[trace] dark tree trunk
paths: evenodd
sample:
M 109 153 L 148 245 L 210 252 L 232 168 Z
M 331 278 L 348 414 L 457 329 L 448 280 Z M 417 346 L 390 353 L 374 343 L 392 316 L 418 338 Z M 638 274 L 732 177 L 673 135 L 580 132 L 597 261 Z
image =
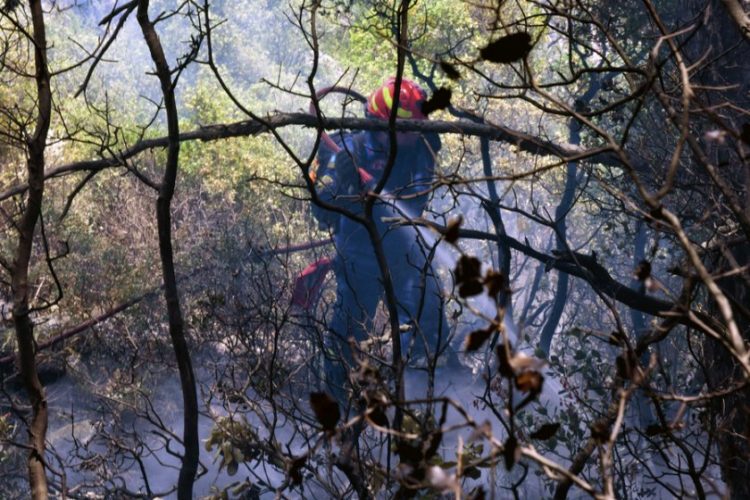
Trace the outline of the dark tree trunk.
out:
M 46 38 L 42 4 L 40 0 L 30 0 L 30 9 L 33 26 L 33 38 L 35 58 L 35 75 L 37 90 L 37 113 L 35 129 L 27 141 L 27 153 L 28 195 L 24 212 L 18 228 L 19 237 L 12 268 L 13 318 L 18 346 L 18 357 L 21 376 L 32 407 L 32 415 L 28 429 L 30 450 L 28 460 L 29 483 L 32 496 L 35 500 L 48 497 L 44 455 L 48 415 L 47 403 L 44 389 L 39 379 L 35 358 L 36 352 L 33 323 L 30 317 L 29 292 L 29 274 L 35 229 L 41 213 L 44 190 L 44 154 L 51 115 L 50 75 L 47 67 Z
M 199 457 L 198 432 L 198 410 L 196 384 L 190 354 L 185 335 L 174 266 L 171 236 L 171 215 L 170 211 L 176 180 L 180 147 L 178 117 L 173 84 L 170 69 L 154 26 L 148 16 L 149 0 L 141 0 L 138 5 L 137 18 L 150 52 L 161 85 L 167 117 L 169 140 L 166 168 L 160 188 L 156 206 L 160 253 L 169 324 L 169 331 L 175 353 L 180 377 L 183 400 L 183 435 L 184 453 L 179 475 L 177 492 L 179 500 L 190 500 L 193 496 L 193 484 L 197 473 Z
M 731 498 L 740 499 L 750 498 L 750 416 L 750 389 L 746 388 L 712 400 L 713 421 L 717 423 L 715 431 L 719 448 L 723 479 L 727 484 L 731 493 Z M 708 376 L 708 387 L 712 391 L 728 387 L 747 376 L 725 347 L 713 339 L 708 338 L 705 343 L 706 372 Z M 748 276 L 746 271 L 744 277 L 730 277 L 718 282 L 722 290 L 733 303 L 746 307 L 750 302 L 750 288 L 746 280 Z M 742 245 L 734 250 L 733 254 L 739 266 L 750 265 L 750 245 Z M 735 310 L 735 319 L 746 340 L 750 338 L 750 322 L 747 316 Z M 729 264 L 724 259 L 723 264 Z
M 568 252 L 566 218 L 575 201 L 575 195 L 578 184 L 578 162 L 568 162 L 566 172 L 566 181 L 561 199 L 556 209 L 554 226 L 557 250 L 561 252 Z M 558 273 L 558 279 L 552 308 L 540 336 L 540 350 L 549 355 L 552 341 L 567 302 L 569 277 L 567 273 Z M 581 108 L 588 105 L 600 89 L 601 84 L 598 78 L 593 77 L 586 92 L 576 101 L 576 107 Z M 571 119 L 569 126 L 569 143 L 578 146 L 581 142 L 581 125 L 576 119 Z
M 739 109 L 750 110 L 750 45 L 727 8 L 732 2 L 711 0 L 712 13 L 706 35 L 700 38 L 691 52 L 694 59 L 709 49 L 711 54 L 721 54 L 707 70 L 700 73 L 697 78 L 701 84 L 722 89 L 709 97 L 709 104 L 715 105 L 730 102 Z M 713 398 L 711 407 L 714 413 L 723 478 L 730 490 L 731 498 L 750 499 L 750 390 L 745 388 L 720 398 Z M 704 343 L 705 361 L 708 387 L 712 392 L 747 378 L 727 349 L 708 337 Z M 710 149 L 738 200 L 745 200 L 745 216 L 750 210 L 746 200 L 750 189 L 747 145 L 740 145 L 746 150 L 740 154 L 719 143 Z M 750 273 L 746 270 L 716 281 L 733 306 L 734 318 L 746 343 L 750 340 L 750 318 L 748 312 L 750 301 Z M 750 242 L 746 240 L 739 245 L 726 242 L 715 269 L 716 273 L 750 265 Z M 749 123 L 747 116 L 740 113 L 725 112 L 723 116 L 733 126 L 741 127 Z

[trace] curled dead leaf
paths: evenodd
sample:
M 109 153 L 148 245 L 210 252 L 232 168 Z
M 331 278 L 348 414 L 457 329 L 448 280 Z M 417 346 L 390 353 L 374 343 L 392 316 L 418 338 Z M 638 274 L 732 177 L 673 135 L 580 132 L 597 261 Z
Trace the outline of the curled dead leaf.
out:
M 520 457 L 521 451 L 520 447 L 518 446 L 518 442 L 515 436 L 510 436 L 504 444 L 503 453 L 506 470 L 510 470 Z
M 337 424 L 340 418 L 340 412 L 338 404 L 329 394 L 322 392 L 314 392 L 310 394 L 310 403 L 317 420 L 326 431 L 330 432 L 334 431 Z
M 288 470 L 288 475 L 293 485 L 297 485 L 301 484 L 303 479 L 302 474 L 302 470 L 307 460 L 307 455 L 303 455 L 303 456 L 291 458 L 293 459 L 289 461 Z
M 472 352 L 478 350 L 490 337 L 496 330 L 495 326 L 491 324 L 486 328 L 477 330 L 472 332 L 467 336 L 465 344 L 465 350 L 468 352 Z
M 506 349 L 505 345 L 500 345 L 496 347 L 496 352 L 498 359 L 499 364 L 498 369 L 501 376 L 508 378 L 512 377 L 514 373 L 512 367 L 510 363 L 510 353 Z
M 452 90 L 442 87 L 435 91 L 432 97 L 426 101 L 422 103 L 421 109 L 424 115 L 428 116 L 435 111 L 447 108 L 451 105 Z
M 480 50 L 480 54 L 483 59 L 491 62 L 500 63 L 511 63 L 523 59 L 528 55 L 532 48 L 532 40 L 530 35 L 525 32 L 519 32 L 507 36 L 501 37 Z
M 547 440 L 551 438 L 556 434 L 560 427 L 560 423 L 556 422 L 557 423 L 552 423 L 544 424 L 537 430 L 530 434 L 530 438 L 534 439 L 543 440 Z
M 540 373 L 535 371 L 526 371 L 517 375 L 515 379 L 515 384 L 516 388 L 524 392 L 528 392 L 533 394 L 537 394 L 541 392 L 544 379 Z
M 460 215 L 452 219 L 448 223 L 444 234 L 444 238 L 446 242 L 453 244 L 459 239 L 459 232 L 463 219 Z
M 446 76 L 452 80 L 457 80 L 461 79 L 461 75 L 454 65 L 449 63 L 445 61 L 441 61 L 440 66 L 442 70 L 446 75 Z

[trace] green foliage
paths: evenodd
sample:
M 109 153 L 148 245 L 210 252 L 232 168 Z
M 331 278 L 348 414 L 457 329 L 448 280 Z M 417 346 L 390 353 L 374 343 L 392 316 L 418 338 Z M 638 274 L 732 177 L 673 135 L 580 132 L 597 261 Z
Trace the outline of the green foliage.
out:
M 324 48 L 346 67 L 357 70 L 356 87 L 366 94 L 396 72 L 396 47 L 397 35 L 394 31 L 396 15 L 390 2 L 377 1 L 354 8 L 344 17 L 341 26 L 336 25 L 342 18 L 331 19 L 334 36 L 324 38 Z M 427 2 L 416 2 L 410 10 L 411 22 L 409 32 L 410 48 L 416 56 L 420 71 L 428 72 L 436 57 L 454 43 L 470 38 L 475 23 L 463 3 L 447 0 L 438 0 Z M 461 45 L 459 53 L 471 47 L 471 41 Z M 415 78 L 408 64 L 405 73 L 406 77 Z M 438 83 L 446 81 L 439 78 Z
M 258 448 L 259 437 L 256 432 L 243 416 L 238 420 L 228 417 L 222 417 L 217 419 L 209 437 L 205 440 L 205 449 L 210 452 L 216 447 L 217 449 L 214 456 L 215 460 L 221 458 L 219 469 L 226 468 L 229 475 L 236 475 L 240 463 L 257 460 L 261 456 L 262 450 Z

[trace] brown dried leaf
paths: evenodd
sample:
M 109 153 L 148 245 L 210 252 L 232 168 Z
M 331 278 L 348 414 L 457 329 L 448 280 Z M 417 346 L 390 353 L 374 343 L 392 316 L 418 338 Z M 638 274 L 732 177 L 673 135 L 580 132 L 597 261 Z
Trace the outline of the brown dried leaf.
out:
M 303 478 L 302 474 L 302 470 L 307 460 L 307 454 L 299 457 L 294 458 L 289 462 L 288 475 L 293 485 L 298 485 L 302 483 Z
M 457 263 L 455 271 L 455 276 L 457 283 L 464 283 L 470 281 L 479 281 L 480 277 L 481 262 L 477 258 L 472 256 L 462 255 Z
M 547 440 L 553 437 L 560 428 L 560 423 L 555 423 L 543 424 L 539 429 L 530 434 L 530 438 L 533 439 L 543 440 Z
M 446 75 L 446 76 L 452 80 L 457 80 L 461 79 L 461 75 L 454 65 L 449 63 L 445 61 L 441 61 L 440 66 L 443 71 Z
M 367 415 L 367 420 L 373 424 L 377 426 L 382 427 L 389 428 L 389 421 L 387 415 L 384 410 L 381 406 L 375 406 Z
M 454 271 L 456 282 L 459 286 L 459 295 L 463 298 L 477 295 L 483 292 L 483 287 L 480 273 L 481 267 L 481 263 L 477 258 L 472 256 L 462 255 L 458 262 Z
M 496 349 L 496 353 L 498 358 L 499 366 L 499 372 L 501 376 L 508 378 L 512 377 L 514 374 L 512 367 L 510 363 L 510 355 L 506 350 L 505 345 L 499 345 Z
M 496 331 L 494 325 L 490 325 L 489 327 L 471 332 L 467 337 L 465 344 L 465 350 L 468 352 L 476 351 L 489 339 L 492 333 Z
M 503 454 L 506 468 L 508 470 L 510 470 L 520 457 L 521 451 L 517 440 L 514 436 L 510 436 L 504 444 Z
M 467 281 L 461 284 L 458 291 L 460 297 L 465 298 L 475 296 L 481 294 L 483 291 L 483 287 L 480 281 L 474 280 L 470 280 L 472 281 Z
M 596 421 L 591 424 L 591 429 L 592 437 L 596 440 L 601 443 L 606 442 L 609 438 L 609 426 L 607 421 L 601 419 Z
M 650 424 L 647 428 L 645 432 L 647 436 L 653 437 L 654 436 L 662 434 L 667 432 L 666 428 L 660 425 L 654 424 Z
M 503 37 L 489 44 L 480 50 L 480 54 L 483 59 L 491 62 L 500 63 L 511 63 L 522 59 L 526 57 L 532 48 L 531 37 L 528 33 L 520 32 Z
M 475 488 L 468 494 L 467 500 L 485 500 L 486 496 L 485 492 L 483 487 L 479 486 Z
M 447 225 L 444 235 L 444 238 L 446 242 L 453 244 L 459 239 L 459 235 L 460 227 L 463 221 L 463 217 L 459 216 L 450 220 Z
M 422 103 L 421 108 L 423 114 L 428 117 L 432 112 L 450 107 L 452 94 L 452 91 L 444 86 L 435 91 L 432 97 L 426 101 Z
M 331 432 L 334 430 L 340 418 L 340 412 L 338 403 L 327 393 L 319 392 L 314 392 L 310 394 L 310 400 L 311 406 L 319 423 L 320 423 L 324 430 Z
M 473 466 L 471 466 L 464 469 L 463 470 L 463 476 L 468 477 L 475 480 L 480 478 L 481 476 L 481 472 L 478 467 Z
M 642 282 L 649 278 L 651 274 L 652 267 L 650 262 L 646 260 L 641 260 L 637 266 L 634 272 L 635 277 Z
M 423 454 L 421 446 L 414 446 L 403 440 L 398 440 L 397 442 L 396 449 L 402 463 L 417 465 L 423 458 Z
M 745 123 L 744 125 L 743 123 L 742 131 L 740 136 L 743 141 L 747 144 L 750 145 L 750 123 Z
M 496 299 L 500 293 L 508 291 L 508 281 L 505 275 L 501 272 L 490 269 L 485 275 L 484 280 L 484 284 L 487 288 L 487 293 L 491 298 Z
M 528 392 L 533 394 L 537 394 L 541 392 L 542 387 L 544 380 L 543 376 L 539 372 L 533 371 L 528 371 L 520 373 L 516 376 L 515 381 L 516 388 L 524 392 Z

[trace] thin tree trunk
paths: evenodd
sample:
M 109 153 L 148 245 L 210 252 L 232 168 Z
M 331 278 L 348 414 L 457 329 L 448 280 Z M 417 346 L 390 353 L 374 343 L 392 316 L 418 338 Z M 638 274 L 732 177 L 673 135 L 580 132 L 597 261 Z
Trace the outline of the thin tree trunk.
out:
M 636 224 L 636 232 L 633 244 L 633 269 L 636 269 L 639 264 L 646 259 L 647 227 L 645 221 L 639 220 Z M 638 411 L 638 417 L 642 428 L 645 429 L 655 421 L 655 416 L 650 405 L 650 401 L 642 391 L 639 390 L 635 393 L 633 401 Z M 648 333 L 649 328 L 646 319 L 646 315 L 642 312 L 635 309 L 631 308 L 630 313 L 632 326 L 636 342 Z M 643 366 L 648 366 L 650 355 L 647 348 L 640 356 L 640 361 Z M 636 289 L 640 287 L 644 296 L 646 292 L 644 284 L 635 279 L 631 283 L 631 287 Z
M 555 213 L 555 225 L 556 249 L 562 252 L 567 251 L 567 230 L 566 217 L 572 206 L 577 185 L 577 162 L 568 162 L 566 176 L 566 182 L 563 194 Z M 552 341 L 567 301 L 569 278 L 567 273 L 558 273 L 557 287 L 552 308 L 542 331 L 540 339 L 540 349 L 548 355 L 550 351 Z M 571 143 L 580 145 L 580 124 L 572 119 L 569 129 Z
M 578 163 L 574 161 L 567 163 L 566 176 L 566 181 L 562 197 L 556 209 L 554 226 L 558 252 L 568 252 L 566 217 L 574 204 L 575 193 L 578 186 Z M 558 273 L 558 279 L 552 308 L 540 336 L 540 349 L 548 355 L 550 351 L 553 338 L 567 302 L 569 279 L 567 273 Z M 601 80 L 597 77 L 592 77 L 587 90 L 576 102 L 576 107 L 581 108 L 589 104 L 596 95 L 601 87 Z M 571 144 L 578 146 L 581 142 L 581 124 L 576 120 L 572 118 L 569 124 L 569 140 Z
M 43 499 L 48 497 L 44 455 L 48 415 L 46 396 L 38 376 L 35 358 L 36 350 L 29 303 L 29 273 L 35 228 L 41 212 L 44 190 L 44 155 L 51 116 L 51 102 L 50 77 L 47 65 L 45 25 L 41 0 L 30 0 L 30 9 L 33 26 L 33 38 L 35 58 L 35 75 L 37 90 L 37 114 L 34 132 L 27 140 L 27 155 L 28 195 L 25 209 L 18 227 L 19 237 L 12 268 L 13 318 L 18 347 L 18 360 L 22 379 L 32 407 L 32 416 L 28 430 L 30 451 L 28 458 L 28 469 L 30 490 L 34 499 Z
M 171 233 L 171 202 L 175 187 L 180 146 L 178 116 L 170 70 L 157 33 L 148 16 L 149 0 L 141 0 L 138 5 L 137 18 L 156 68 L 156 72 L 161 85 L 167 117 L 169 141 L 166 166 L 157 201 L 157 215 L 159 242 L 166 302 L 169 322 L 169 330 L 178 366 L 183 398 L 183 433 L 184 453 L 179 475 L 177 492 L 179 500 L 187 500 L 193 497 L 193 485 L 197 472 L 199 457 L 198 434 L 198 410 L 196 386 L 189 350 L 185 336 L 183 319 L 180 307 L 174 267 Z

